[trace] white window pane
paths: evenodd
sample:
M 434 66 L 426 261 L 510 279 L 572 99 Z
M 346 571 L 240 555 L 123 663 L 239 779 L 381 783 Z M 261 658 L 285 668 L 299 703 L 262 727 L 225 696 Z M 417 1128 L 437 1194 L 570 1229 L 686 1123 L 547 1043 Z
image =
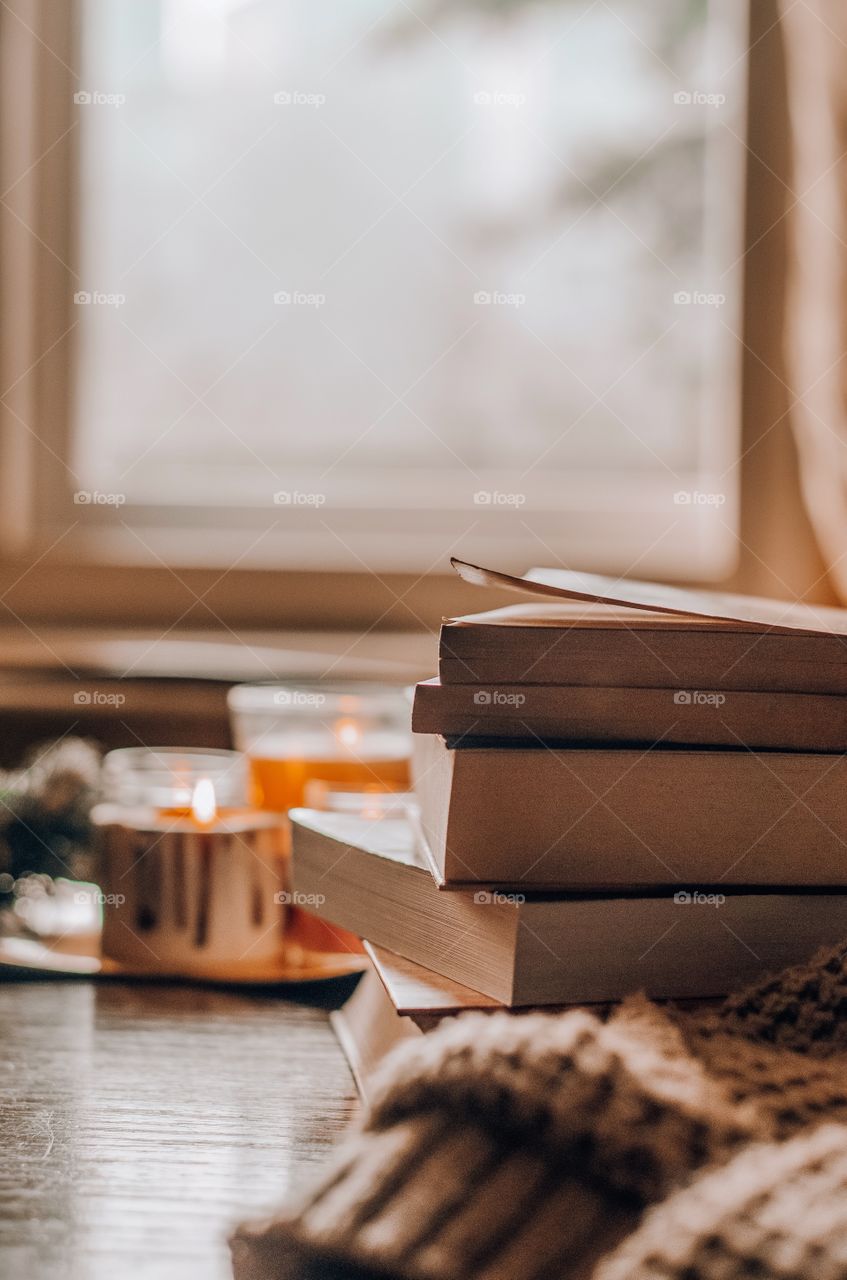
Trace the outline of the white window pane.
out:
M 667 500 L 694 479 L 732 489 L 730 424 L 715 417 L 716 391 L 733 393 L 729 327 L 738 329 L 732 263 L 739 255 L 738 218 L 725 228 L 710 220 L 710 202 L 735 199 L 733 157 L 724 173 L 709 158 L 708 138 L 738 127 L 742 102 L 677 101 L 736 86 L 737 30 L 713 22 L 700 0 L 484 5 L 309 2 L 305 0 L 85 0 L 82 87 L 94 100 L 81 103 L 80 286 L 97 300 L 81 306 L 73 465 L 84 489 L 122 493 L 133 506 L 270 508 L 275 492 L 319 492 L 330 508 L 473 510 L 474 493 L 497 489 L 522 494 L 524 517 L 610 498 L 622 477 Z M 614 533 L 630 549 L 633 534 Z

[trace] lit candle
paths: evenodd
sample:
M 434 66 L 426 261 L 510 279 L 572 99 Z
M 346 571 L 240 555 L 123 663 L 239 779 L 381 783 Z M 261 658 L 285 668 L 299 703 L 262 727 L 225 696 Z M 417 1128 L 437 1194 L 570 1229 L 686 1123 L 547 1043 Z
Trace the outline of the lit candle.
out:
M 196 783 L 192 793 L 192 815 L 199 826 L 206 827 L 213 823 L 217 815 L 217 807 L 214 786 L 211 779 L 203 778 Z
M 109 901 L 103 921 L 103 954 L 133 968 L 186 975 L 238 976 L 281 956 L 287 880 L 282 817 L 248 806 L 246 762 L 236 753 L 132 749 L 109 753 L 104 766 L 109 799 L 94 810 L 93 819 L 100 832 L 100 884 Z

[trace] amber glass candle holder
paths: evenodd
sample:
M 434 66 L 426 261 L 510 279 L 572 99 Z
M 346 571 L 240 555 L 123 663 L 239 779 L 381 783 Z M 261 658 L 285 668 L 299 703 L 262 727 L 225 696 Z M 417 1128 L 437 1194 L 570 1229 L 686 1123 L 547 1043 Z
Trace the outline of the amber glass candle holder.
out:
M 349 685 L 289 683 L 235 686 L 228 697 L 235 744 L 249 759 L 258 802 L 263 808 L 279 812 L 307 803 L 316 786 L 360 792 L 404 791 L 409 787 L 410 727 L 410 694 L 405 688 L 369 684 Z

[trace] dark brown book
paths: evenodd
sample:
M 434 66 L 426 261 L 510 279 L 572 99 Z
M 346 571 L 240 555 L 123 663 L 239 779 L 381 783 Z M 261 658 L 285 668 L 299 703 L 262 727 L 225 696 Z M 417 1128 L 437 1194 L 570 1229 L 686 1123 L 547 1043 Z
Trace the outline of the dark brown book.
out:
M 604 889 L 616 886 L 646 890 L 661 885 L 719 885 L 847 886 L 847 756 L 834 754 L 647 748 L 550 747 L 545 745 L 451 748 L 437 735 L 414 735 L 413 776 L 423 840 L 438 882 L 499 884 L 519 889 Z
M 416 733 L 441 735 L 454 742 L 520 740 L 572 743 L 695 745 L 769 750 L 847 752 L 847 697 L 840 695 L 682 689 L 523 684 L 498 685 L 442 684 L 436 677 L 415 686 L 411 726 Z
M 839 634 L 780 630 L 751 623 L 656 613 L 612 605 L 542 600 L 446 620 L 440 631 L 438 673 L 442 684 L 475 684 L 491 689 L 517 684 L 653 688 L 680 690 L 808 692 L 823 694 L 847 694 L 847 637 Z

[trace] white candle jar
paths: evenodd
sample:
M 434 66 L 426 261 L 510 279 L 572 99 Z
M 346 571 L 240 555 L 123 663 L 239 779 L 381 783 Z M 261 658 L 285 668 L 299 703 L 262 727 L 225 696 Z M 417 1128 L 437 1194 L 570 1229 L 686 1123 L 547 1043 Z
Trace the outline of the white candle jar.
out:
M 247 760 L 237 752 L 170 748 L 130 748 L 110 752 L 104 763 L 104 800 L 92 814 L 99 837 L 99 881 L 103 896 L 103 956 L 136 970 L 227 978 L 261 970 L 281 958 L 284 936 L 287 871 L 282 817 L 250 807 Z

